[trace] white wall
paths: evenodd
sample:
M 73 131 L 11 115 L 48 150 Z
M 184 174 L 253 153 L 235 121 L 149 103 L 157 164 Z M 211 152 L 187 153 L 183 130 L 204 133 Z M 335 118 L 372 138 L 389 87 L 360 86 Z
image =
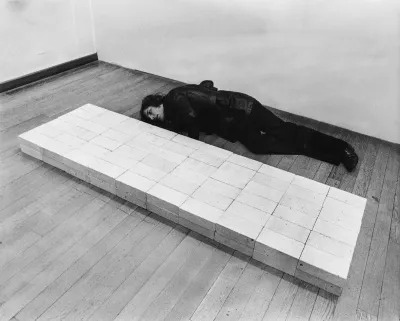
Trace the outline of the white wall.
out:
M 400 143 L 400 17 L 398 0 L 170 0 L 116 0 L 112 2 L 104 0 L 93 0 L 97 48 L 100 59 L 187 82 L 197 82 L 210 77 L 219 88 L 241 91 L 252 94 L 264 104 L 323 121 L 387 140 Z
M 94 42 L 92 15 L 90 5 L 90 0 L 0 0 L 0 83 L 9 80 L 90 54 L 96 53 Z

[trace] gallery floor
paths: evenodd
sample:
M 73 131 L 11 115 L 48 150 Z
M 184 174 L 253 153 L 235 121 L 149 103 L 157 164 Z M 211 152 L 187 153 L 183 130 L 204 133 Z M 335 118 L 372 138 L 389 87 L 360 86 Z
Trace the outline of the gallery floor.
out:
M 203 141 L 302 176 L 366 197 L 368 201 L 349 276 L 348 284 L 339 298 L 207 240 L 203 237 L 138 209 L 107 193 L 96 189 L 42 162 L 21 153 L 16 139 L 19 134 L 57 117 L 86 103 L 91 103 L 137 118 L 141 100 L 145 95 L 155 92 L 166 92 L 180 83 L 138 71 L 129 70 L 102 62 L 96 62 L 29 86 L 0 95 L 0 198 L 0 320 L 71 319 L 113 320 L 120 315 L 129 316 L 129 320 L 299 320 L 390 320 L 399 318 L 400 286 L 399 147 L 382 141 L 277 111 L 283 117 L 348 140 L 355 146 L 360 156 L 360 163 L 355 172 L 349 173 L 342 167 L 337 167 L 302 156 L 256 156 L 249 153 L 239 144 L 232 144 L 214 136 L 202 136 Z

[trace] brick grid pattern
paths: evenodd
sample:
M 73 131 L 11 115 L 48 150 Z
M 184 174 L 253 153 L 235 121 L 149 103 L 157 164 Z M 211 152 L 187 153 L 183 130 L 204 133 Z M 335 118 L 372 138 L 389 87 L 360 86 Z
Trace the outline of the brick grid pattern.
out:
M 321 183 L 293 174 L 231 152 L 93 105 L 88 104 L 19 136 L 20 147 L 23 152 L 61 169 L 68 173 L 153 212 L 252 257 L 257 260 L 339 296 L 346 281 L 366 204 L 366 199 Z

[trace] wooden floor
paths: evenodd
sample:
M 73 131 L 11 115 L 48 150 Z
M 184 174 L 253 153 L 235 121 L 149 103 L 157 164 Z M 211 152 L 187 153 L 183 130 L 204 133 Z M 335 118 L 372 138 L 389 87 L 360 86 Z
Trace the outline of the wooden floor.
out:
M 400 155 L 398 146 L 331 126 L 277 112 L 284 118 L 313 127 L 351 142 L 360 155 L 360 165 L 354 173 L 347 173 L 342 166 L 337 167 L 302 156 L 256 156 L 249 153 L 239 144 L 232 144 L 214 136 L 200 137 L 205 141 L 289 171 L 368 198 L 367 207 L 349 275 L 348 285 L 339 299 L 325 292 L 216 244 L 184 228 L 165 222 L 154 215 L 123 202 L 33 158 L 23 155 L 18 147 L 17 135 L 88 102 L 137 118 L 141 100 L 145 95 L 156 92 L 166 92 L 181 83 L 101 62 L 96 62 L 26 87 L 0 95 L 0 309 L 0 320 L 92 319 L 97 320 L 311 320 L 399 320 L 400 292 L 400 220 L 399 205 L 400 183 L 399 177 Z

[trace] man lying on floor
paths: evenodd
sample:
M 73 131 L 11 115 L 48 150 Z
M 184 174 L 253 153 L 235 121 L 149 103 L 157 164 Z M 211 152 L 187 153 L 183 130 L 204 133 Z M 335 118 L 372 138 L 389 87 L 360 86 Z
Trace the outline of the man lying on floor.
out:
M 245 145 L 250 151 L 256 154 L 301 154 L 336 165 L 342 163 L 348 171 L 352 171 L 357 167 L 358 157 L 351 145 L 340 139 L 330 136 L 307 127 L 284 121 L 275 115 L 254 98 L 248 95 L 236 92 L 219 90 L 215 88 L 212 81 L 206 80 L 197 85 L 186 85 L 175 88 L 165 95 L 158 94 L 146 96 L 142 101 L 141 116 L 143 121 L 177 132 L 187 132 L 189 137 L 198 139 L 200 131 L 209 134 L 215 134 L 232 142 L 238 141 Z

